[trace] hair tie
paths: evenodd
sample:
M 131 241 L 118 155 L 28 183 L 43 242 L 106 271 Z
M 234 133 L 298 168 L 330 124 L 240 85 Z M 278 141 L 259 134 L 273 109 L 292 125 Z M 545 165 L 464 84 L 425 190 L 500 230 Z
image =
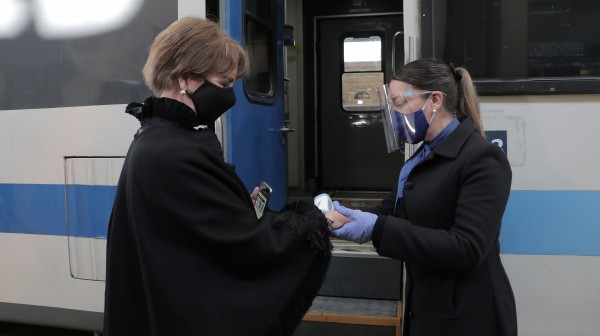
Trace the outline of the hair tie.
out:
M 456 81 L 458 82 L 462 79 L 462 75 L 456 71 L 456 69 L 453 63 L 451 62 L 449 65 L 451 73 Z

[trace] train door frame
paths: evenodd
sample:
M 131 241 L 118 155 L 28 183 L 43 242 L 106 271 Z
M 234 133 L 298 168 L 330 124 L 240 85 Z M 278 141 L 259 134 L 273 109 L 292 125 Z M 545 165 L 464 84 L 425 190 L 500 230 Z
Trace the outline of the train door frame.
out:
M 360 1 L 333 0 L 323 3 L 315 3 L 307 1 L 295 0 L 296 9 L 301 2 L 302 29 L 296 30 L 302 32 L 298 39 L 302 49 L 302 64 L 298 63 L 297 71 L 302 71 L 302 89 L 297 91 L 302 102 L 300 111 L 303 115 L 299 116 L 303 121 L 302 134 L 297 137 L 303 136 L 304 147 L 299 151 L 298 161 L 303 165 L 299 172 L 299 189 L 303 190 L 305 194 L 312 194 L 320 192 L 319 177 L 317 170 L 318 161 L 317 150 L 317 139 L 316 98 L 317 94 L 315 86 L 316 69 L 315 60 L 316 38 L 314 18 L 323 16 L 380 14 L 390 12 L 403 12 L 403 1 L 386 1 L 382 0 Z M 411 16 L 411 21 L 415 20 Z
M 338 190 L 362 197 L 373 192 L 386 192 L 396 178 L 403 161 L 401 153 L 386 153 L 379 109 L 370 112 L 358 104 L 371 101 L 377 104 L 379 100 L 379 87 L 391 78 L 393 70 L 403 65 L 404 49 L 397 53 L 396 45 L 404 46 L 399 39 L 403 35 L 402 12 L 317 16 L 314 19 L 316 50 L 314 54 L 315 72 L 314 82 L 316 94 L 315 98 L 317 129 L 317 167 L 319 186 L 325 190 Z M 373 70 L 366 72 L 355 66 L 345 69 L 353 63 L 345 63 L 344 51 L 347 45 L 344 41 L 363 37 L 369 39 L 378 38 L 381 45 L 381 60 L 378 71 Z M 355 89 L 369 98 L 364 100 L 343 99 L 344 91 Z M 382 81 L 378 86 L 363 76 L 376 76 L 379 72 L 383 75 Z M 330 55 L 330 50 L 339 52 L 338 57 Z M 359 79 L 359 83 L 353 83 L 353 78 Z M 350 159 L 359 155 L 360 159 Z M 377 165 L 371 164 L 378 161 Z

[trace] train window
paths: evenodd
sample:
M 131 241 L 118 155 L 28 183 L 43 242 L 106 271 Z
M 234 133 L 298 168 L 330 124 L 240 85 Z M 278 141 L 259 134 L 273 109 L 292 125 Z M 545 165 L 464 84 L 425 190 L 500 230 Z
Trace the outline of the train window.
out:
M 382 40 L 380 36 L 359 36 L 365 34 L 363 33 L 358 36 L 348 36 L 343 39 L 343 72 L 341 77 L 342 87 L 342 107 L 345 111 L 352 112 L 380 112 L 380 107 L 378 89 L 384 84 L 384 76 L 382 62 Z
M 514 0 L 506 1 L 488 0 L 477 2 L 471 1 L 467 2 L 455 1 L 440 3 L 428 0 L 422 0 L 422 21 L 423 57 L 435 57 L 466 67 L 474 77 L 478 92 L 482 94 L 547 94 L 570 93 L 600 93 L 600 37 L 597 33 L 600 29 L 600 2 L 587 0 L 532 0 L 526 1 Z
M 91 5 L 84 1 L 72 2 L 69 10 L 65 10 L 64 1 L 49 1 L 43 2 L 13 1 L 16 11 L 0 20 L 0 110 L 120 104 L 143 100 L 151 94 L 145 84 L 140 71 L 145 63 L 149 46 L 158 32 L 177 19 L 177 0 L 163 1 L 127 1 L 115 2 L 94 2 L 93 9 L 103 12 L 90 14 Z M 4 15 L 7 2 L 1 7 Z
M 274 102 L 277 65 L 275 61 L 276 57 L 275 31 L 274 1 L 269 1 L 247 0 L 245 3 L 245 15 L 244 20 L 245 34 L 245 42 L 248 52 L 250 60 L 250 67 L 249 72 L 244 78 L 244 85 L 246 93 L 250 101 L 259 103 L 270 104 Z
M 376 36 L 362 38 L 348 37 L 344 39 L 343 46 L 344 68 L 344 72 L 363 71 L 382 71 L 382 66 L 381 37 Z

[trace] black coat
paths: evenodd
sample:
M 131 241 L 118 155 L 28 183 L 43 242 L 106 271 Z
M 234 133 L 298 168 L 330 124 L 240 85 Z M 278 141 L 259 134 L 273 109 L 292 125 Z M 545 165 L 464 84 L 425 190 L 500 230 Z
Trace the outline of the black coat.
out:
M 191 127 L 197 124 L 194 112 L 185 105 L 166 98 L 150 98 L 143 104 L 130 104 L 127 111 L 141 119 L 142 125 L 129 149 L 118 185 L 108 235 L 107 273 L 104 332 L 105 336 L 250 335 L 291 335 L 310 305 L 323 281 L 331 253 L 326 219 L 312 203 L 297 203 L 280 214 L 268 212 L 258 221 L 248 191 L 231 166 L 224 161 L 216 135 L 210 129 L 196 130 Z
M 453 336 L 512 336 L 517 335 L 516 309 L 512 290 L 499 256 L 499 237 L 502 217 L 509 197 L 512 174 L 506 155 L 500 148 L 490 143 L 477 133 L 471 120 L 467 118 L 421 162 L 414 167 L 404 185 L 404 195 L 394 210 L 396 190 L 391 193 L 378 209 L 379 216 L 374 231 L 373 242 L 379 254 L 405 261 L 407 275 L 404 319 L 405 335 L 416 336 L 432 336 L 436 335 Z

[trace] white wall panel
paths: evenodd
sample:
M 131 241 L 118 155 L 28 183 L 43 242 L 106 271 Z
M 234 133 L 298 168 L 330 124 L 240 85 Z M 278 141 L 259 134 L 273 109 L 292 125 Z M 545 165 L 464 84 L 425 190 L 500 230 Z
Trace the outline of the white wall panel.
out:
M 600 332 L 600 308 L 598 304 L 600 300 L 600 257 L 513 255 L 502 255 L 502 260 L 513 288 L 517 305 L 519 336 L 597 336 Z
M 104 298 L 104 282 L 79 280 L 72 278 L 69 269 L 69 254 L 66 236 L 37 235 L 0 233 L 0 246 L 11 253 L 0 253 L 0 269 L 3 273 L 0 277 L 0 302 L 14 303 L 43 306 L 99 312 L 103 312 Z
M 559 96 L 528 96 L 482 97 L 482 114 L 485 130 L 508 129 L 508 155 L 513 171 L 513 190 L 600 190 L 600 149 L 597 131 L 600 127 L 600 112 L 598 108 L 600 101 L 600 95 L 561 95 Z
M 0 183 L 49 184 L 65 184 L 64 164 L 64 156 L 125 156 L 128 148 L 139 125 L 139 121 L 124 112 L 125 105 L 108 105 L 65 108 L 0 111 L 0 151 L 3 157 L 0 161 Z

